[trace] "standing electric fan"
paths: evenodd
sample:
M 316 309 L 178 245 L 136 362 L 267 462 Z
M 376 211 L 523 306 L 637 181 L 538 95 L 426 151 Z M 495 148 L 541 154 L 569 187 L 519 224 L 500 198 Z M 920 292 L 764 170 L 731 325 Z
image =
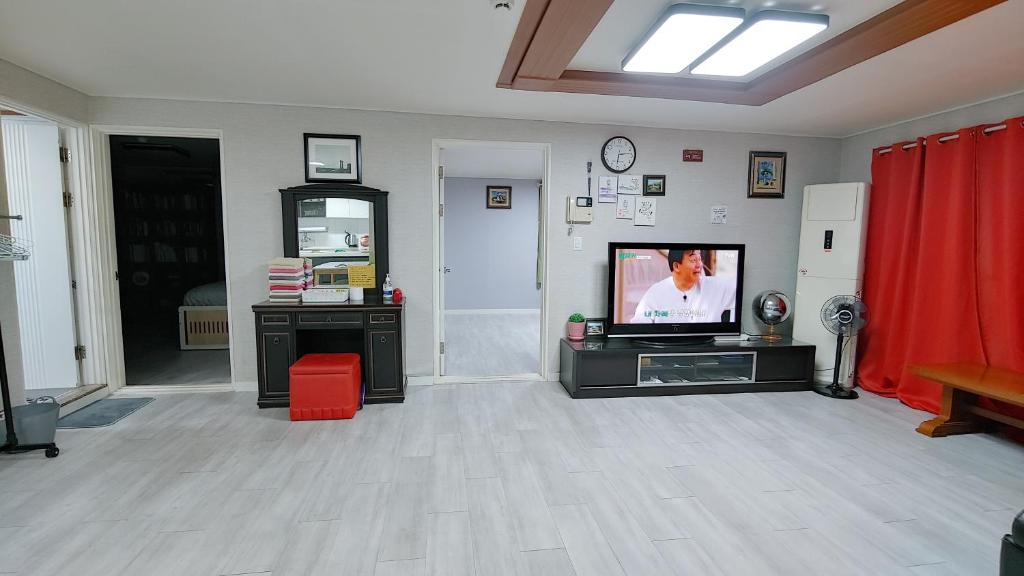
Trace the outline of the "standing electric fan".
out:
M 850 295 L 837 295 L 826 301 L 821 310 L 820 317 L 825 328 L 837 336 L 835 359 L 831 384 L 814 384 L 814 391 L 825 396 L 841 399 L 858 399 L 858 393 L 851 388 L 845 388 L 839 383 L 845 340 L 855 335 L 857 331 L 864 327 L 868 321 L 867 307 L 858 297 Z

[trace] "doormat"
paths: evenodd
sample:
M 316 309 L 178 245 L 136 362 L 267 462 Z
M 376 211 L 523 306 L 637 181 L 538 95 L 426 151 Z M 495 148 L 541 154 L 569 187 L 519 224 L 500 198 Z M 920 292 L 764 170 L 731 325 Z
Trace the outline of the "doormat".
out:
M 140 397 L 138 398 L 109 398 L 103 399 L 63 417 L 58 420 L 57 428 L 64 429 L 105 427 L 114 424 L 155 400 L 153 397 Z

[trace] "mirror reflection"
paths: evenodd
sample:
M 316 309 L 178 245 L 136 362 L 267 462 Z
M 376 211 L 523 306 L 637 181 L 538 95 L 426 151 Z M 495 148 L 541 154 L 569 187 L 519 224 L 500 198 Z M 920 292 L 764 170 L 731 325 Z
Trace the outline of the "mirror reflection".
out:
M 299 255 L 313 260 L 315 284 L 322 285 L 348 286 L 347 267 L 351 265 L 370 265 L 374 263 L 373 204 L 367 201 L 347 198 L 314 198 L 297 201 Z

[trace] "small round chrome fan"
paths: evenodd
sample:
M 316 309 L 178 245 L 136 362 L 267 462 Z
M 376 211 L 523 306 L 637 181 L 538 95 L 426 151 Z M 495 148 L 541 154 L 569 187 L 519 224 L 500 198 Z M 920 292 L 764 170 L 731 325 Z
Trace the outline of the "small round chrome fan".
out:
M 845 399 L 855 399 L 859 396 L 852 388 L 848 389 L 839 384 L 844 343 L 844 339 L 852 337 L 856 332 L 864 327 L 868 321 L 868 313 L 866 305 L 858 297 L 851 295 L 837 295 L 826 301 L 821 310 L 820 317 L 825 328 L 837 336 L 835 360 L 831 385 L 821 384 L 815 384 L 815 391 L 820 394 L 834 398 Z
M 769 332 L 761 337 L 764 341 L 775 342 L 781 340 L 782 336 L 774 332 L 775 326 L 784 322 L 791 316 L 792 306 L 788 297 L 781 291 L 772 289 L 761 292 L 754 297 L 752 304 L 754 317 L 769 328 Z

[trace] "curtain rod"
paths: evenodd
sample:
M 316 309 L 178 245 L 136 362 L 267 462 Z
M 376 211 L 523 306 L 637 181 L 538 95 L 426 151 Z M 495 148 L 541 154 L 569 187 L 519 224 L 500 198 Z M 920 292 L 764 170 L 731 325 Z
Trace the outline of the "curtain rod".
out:
M 1006 123 L 988 127 L 983 130 L 983 133 L 987 135 L 1008 128 Z M 943 143 L 960 138 L 959 134 L 954 134 L 937 139 L 939 143 Z M 886 154 L 892 152 L 893 148 L 891 145 L 890 147 L 878 150 L 878 155 Z M 917 142 L 912 142 L 901 147 L 904 151 L 918 146 Z M 1024 126 L 1024 121 L 1022 121 L 1020 125 Z M 926 144 L 927 141 L 922 141 L 922 144 Z

